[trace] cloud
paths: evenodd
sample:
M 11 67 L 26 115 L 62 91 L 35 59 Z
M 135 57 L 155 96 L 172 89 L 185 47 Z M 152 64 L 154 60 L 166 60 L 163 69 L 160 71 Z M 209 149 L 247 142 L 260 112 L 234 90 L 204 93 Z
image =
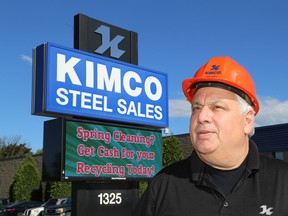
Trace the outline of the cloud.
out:
M 29 56 L 22 54 L 21 57 L 22 60 L 31 64 L 32 64 L 32 58 Z
M 190 117 L 191 111 L 191 106 L 189 102 L 184 99 L 171 99 L 173 100 L 169 100 L 169 116 L 170 118 L 185 117 Z
M 288 123 L 288 100 L 284 101 L 281 101 L 275 98 L 270 97 L 266 96 L 267 97 L 259 97 L 260 106 L 260 110 L 255 119 L 255 126 L 275 125 L 276 124 Z M 169 101 L 169 118 L 183 118 L 190 117 L 191 111 L 190 103 L 188 102 L 184 99 L 172 99 L 170 100 Z
M 255 125 L 258 126 L 272 125 L 284 123 L 288 123 L 288 100 L 284 101 L 281 101 L 275 98 L 267 97 L 259 97 L 260 105 L 260 110 L 255 120 Z

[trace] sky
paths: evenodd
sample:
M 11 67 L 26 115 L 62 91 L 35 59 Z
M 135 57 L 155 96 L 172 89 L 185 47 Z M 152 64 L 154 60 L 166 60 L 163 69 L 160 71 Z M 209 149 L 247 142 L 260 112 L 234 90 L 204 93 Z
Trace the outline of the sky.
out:
M 14 0 L 0 2 L 0 24 L 1 32 L 0 43 L 1 47 L 0 56 L 0 99 L 1 103 L 0 124 L 0 138 L 8 138 L 20 136 L 22 141 L 35 152 L 43 147 L 43 134 L 44 122 L 52 118 L 31 115 L 32 87 L 32 49 L 46 42 L 50 42 L 63 46 L 73 48 L 74 16 L 80 13 L 90 17 L 138 33 L 138 65 L 147 68 L 168 74 L 169 124 L 170 134 L 181 134 L 189 132 L 190 104 L 186 101 L 182 91 L 182 80 L 193 76 L 197 69 L 214 56 L 230 56 L 249 71 L 256 85 L 257 96 L 260 102 L 260 110 L 256 118 L 256 127 L 286 123 L 288 122 L 288 99 L 287 92 L 288 70 L 287 66 L 288 58 L 288 29 L 287 25 L 288 15 L 288 0 L 238 0 L 180 0 L 176 1 L 168 0 L 147 0 L 143 1 L 133 0 L 85 0 L 81 1 L 71 0 L 28 0 L 24 1 Z

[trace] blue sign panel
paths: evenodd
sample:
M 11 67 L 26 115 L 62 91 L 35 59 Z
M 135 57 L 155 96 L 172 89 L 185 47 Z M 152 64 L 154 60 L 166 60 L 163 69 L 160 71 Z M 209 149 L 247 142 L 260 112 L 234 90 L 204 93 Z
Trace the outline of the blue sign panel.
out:
M 159 127 L 168 127 L 168 106 L 167 83 L 167 75 L 159 72 L 104 57 L 73 49 L 49 43 L 45 43 L 34 50 L 33 61 L 33 107 L 32 113 L 37 115 L 56 116 L 66 115 L 92 118 Z

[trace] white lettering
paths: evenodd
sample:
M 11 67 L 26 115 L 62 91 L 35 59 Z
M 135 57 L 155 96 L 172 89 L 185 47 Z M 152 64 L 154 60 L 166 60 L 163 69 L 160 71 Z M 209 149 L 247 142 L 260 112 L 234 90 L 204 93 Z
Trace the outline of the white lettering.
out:
M 119 108 L 117 108 L 118 113 L 121 114 L 125 114 L 127 111 L 126 104 L 127 104 L 125 100 L 124 99 L 120 99 L 119 98 L 118 103 Z
M 67 90 L 63 88 L 59 88 L 58 90 L 57 88 L 57 94 L 58 98 L 56 98 L 56 102 L 60 105 L 64 106 L 70 104 L 74 107 L 79 106 L 82 108 L 86 109 L 90 109 L 108 112 L 113 112 L 113 110 L 112 109 L 108 107 L 108 100 L 107 96 L 97 95 L 98 94 L 93 94 L 86 92 L 82 92 L 74 90 Z
M 106 66 L 106 65 L 101 64 L 97 64 L 97 88 L 101 90 L 104 90 L 104 83 L 108 92 L 109 90 L 111 93 L 114 86 L 114 92 L 117 93 L 121 93 L 121 79 L 120 74 L 121 76 L 121 70 L 118 68 L 113 67 L 111 71 L 110 79 L 108 76 L 108 72 Z
M 91 93 L 83 92 L 81 95 L 81 107 L 87 109 L 91 109 Z
M 146 117 L 152 119 L 154 118 L 153 114 L 154 112 L 154 108 L 153 110 L 154 106 L 150 104 L 147 104 L 146 109 Z
M 56 97 L 54 100 L 61 106 L 68 106 L 86 109 L 109 112 L 113 112 L 113 109 L 117 109 L 118 114 L 124 115 L 135 116 L 143 118 L 160 120 L 163 118 L 162 107 L 153 103 L 162 99 L 163 89 L 161 82 L 157 77 L 151 76 L 147 77 L 129 67 L 114 67 L 110 65 L 105 65 L 105 62 L 99 63 L 93 61 L 83 60 L 82 62 L 80 58 L 68 56 L 57 52 L 56 80 L 61 87 L 56 88 Z M 63 88 L 60 84 L 60 82 L 67 83 L 69 87 Z M 120 95 L 114 97 L 112 93 L 118 94 Z M 81 89 L 82 85 L 87 89 Z M 119 99 L 123 93 L 123 99 Z M 112 101 L 109 105 L 108 99 Z M 135 100 L 138 96 L 139 100 Z
M 144 109 L 143 108 L 141 102 L 137 102 L 137 104 L 136 105 L 134 101 L 130 101 L 130 103 L 127 103 L 126 100 L 122 99 L 119 99 L 117 104 L 118 104 L 117 112 L 120 114 L 125 115 L 132 115 L 134 116 L 147 118 L 161 120 L 163 116 L 162 112 L 162 108 L 159 106 L 155 106 L 151 104 L 143 104 L 145 105 Z M 143 113 L 142 111 L 143 109 L 144 111 Z
M 72 95 L 72 102 L 73 100 L 72 106 L 75 107 L 76 107 L 77 103 L 77 96 L 81 94 L 79 91 L 69 90 L 69 93 L 73 94 Z
M 56 98 L 56 102 L 61 105 L 63 105 L 63 106 L 68 104 L 69 100 L 67 96 L 65 96 L 69 93 L 68 92 L 67 90 L 63 88 L 59 88 L 58 90 L 57 88 L 57 95 L 61 98 Z M 61 100 L 62 99 L 64 100 Z
M 94 88 L 94 63 L 89 61 L 86 61 L 86 86 L 92 88 Z
M 163 108 L 159 106 L 155 106 L 155 113 L 157 113 L 153 116 L 155 116 L 155 119 L 160 120 L 163 118 L 162 109 Z
M 123 86 L 126 92 L 131 96 L 136 97 L 140 95 L 142 90 L 141 88 L 137 87 L 133 90 L 131 87 L 131 79 L 133 78 L 136 82 L 137 83 L 142 83 L 140 76 L 136 73 L 132 71 L 127 71 L 129 72 L 126 72 L 123 78 Z
M 57 81 L 62 82 L 66 82 L 66 74 L 68 75 L 72 83 L 76 85 L 82 85 L 80 81 L 74 68 L 74 67 L 80 60 L 79 58 L 71 57 L 66 63 L 66 56 L 62 54 L 57 54 Z
M 156 101 L 160 99 L 162 95 L 162 86 L 160 82 L 157 78 L 151 76 L 149 77 L 145 80 L 145 91 L 148 98 L 154 101 Z M 151 84 L 154 83 L 156 88 L 156 91 L 154 95 L 151 91 Z

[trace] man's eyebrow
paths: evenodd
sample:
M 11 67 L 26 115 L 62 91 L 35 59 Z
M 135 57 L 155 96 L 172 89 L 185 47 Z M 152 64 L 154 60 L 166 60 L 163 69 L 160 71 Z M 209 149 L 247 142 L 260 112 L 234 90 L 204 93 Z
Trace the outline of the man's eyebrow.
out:
M 211 105 L 212 103 L 212 105 L 220 102 L 224 102 L 220 99 L 216 99 L 214 100 L 213 100 L 209 102 L 208 101 L 208 105 Z M 192 105 L 202 105 L 200 106 L 204 105 L 198 101 L 194 101 L 196 102 L 192 102 Z
M 193 107 L 194 104 L 194 106 L 197 105 L 201 105 L 202 107 L 202 104 L 200 102 L 196 101 L 191 103 Z

